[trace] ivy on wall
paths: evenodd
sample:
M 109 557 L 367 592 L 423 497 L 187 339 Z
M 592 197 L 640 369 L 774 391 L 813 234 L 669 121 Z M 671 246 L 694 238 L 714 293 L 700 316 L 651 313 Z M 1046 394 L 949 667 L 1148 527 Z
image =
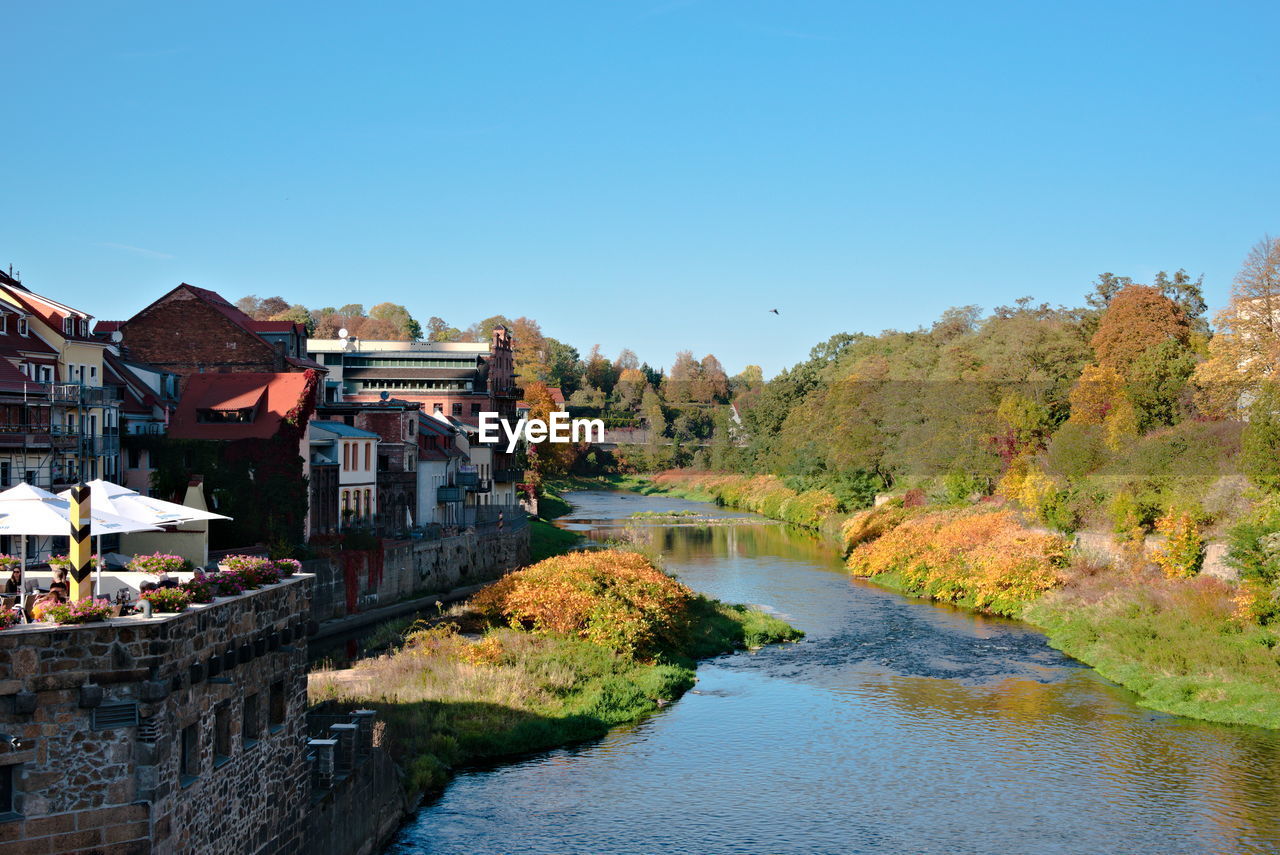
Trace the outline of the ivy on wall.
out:
M 151 458 L 153 490 L 159 497 L 181 501 L 192 475 L 203 476 L 206 496 L 212 510 L 233 517 L 228 521 L 215 521 L 210 528 L 210 548 L 217 550 L 260 544 L 301 544 L 308 504 L 307 480 L 303 475 L 303 461 L 298 452 L 298 440 L 279 435 L 266 440 L 252 439 L 229 441 L 178 439 L 160 436 L 133 435 L 122 438 L 126 448 L 147 449 Z

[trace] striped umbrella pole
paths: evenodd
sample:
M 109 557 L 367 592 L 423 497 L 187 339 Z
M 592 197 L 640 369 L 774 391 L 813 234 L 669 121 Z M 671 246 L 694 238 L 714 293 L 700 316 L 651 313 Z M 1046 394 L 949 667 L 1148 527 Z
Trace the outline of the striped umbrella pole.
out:
M 91 574 L 92 566 L 92 548 L 90 506 L 90 489 L 85 483 L 79 483 L 71 489 L 70 506 L 70 537 L 68 558 L 70 562 L 70 600 L 77 600 L 93 596 L 95 591 Z

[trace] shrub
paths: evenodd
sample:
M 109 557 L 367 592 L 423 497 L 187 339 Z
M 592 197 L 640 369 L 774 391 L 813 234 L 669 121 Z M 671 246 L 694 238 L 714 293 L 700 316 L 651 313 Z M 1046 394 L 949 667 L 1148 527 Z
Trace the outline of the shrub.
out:
M 178 555 L 157 552 L 150 555 L 143 555 L 135 556 L 126 566 L 129 571 L 147 573 L 152 575 L 169 574 L 189 570 L 192 566 L 190 562 Z
M 910 516 L 899 499 L 884 503 L 878 507 L 855 514 L 842 525 L 841 534 L 846 554 L 857 546 L 876 539 Z
M 1152 527 L 1160 511 L 1148 497 L 1139 498 L 1131 490 L 1121 490 L 1113 496 L 1108 509 L 1111 517 L 1114 533 L 1123 541 L 1140 541 Z
M 159 588 L 142 593 L 140 600 L 145 600 L 151 603 L 154 611 L 169 613 L 176 613 L 184 611 L 192 601 L 192 594 L 181 588 Z
M 274 565 L 279 577 L 284 578 L 290 577 L 301 570 L 301 562 L 292 558 L 275 559 Z
M 234 555 L 226 557 L 220 561 L 220 565 L 227 568 L 223 573 L 232 573 L 239 577 L 244 588 L 254 588 L 280 581 L 280 574 L 277 568 L 277 563 L 268 558 L 258 556 Z
M 1193 514 L 1184 510 L 1168 512 L 1157 521 L 1157 530 L 1166 537 L 1166 542 L 1153 554 L 1153 559 L 1168 578 L 1187 578 L 1199 573 L 1204 560 L 1205 546 Z
M 1244 580 L 1257 582 L 1268 588 L 1280 581 L 1280 501 L 1273 499 L 1264 503 L 1251 515 L 1230 529 L 1227 536 L 1228 544 L 1226 562 L 1239 571 Z
M 217 595 L 214 584 L 210 581 L 210 577 L 198 570 L 193 578 L 180 584 L 180 589 L 188 593 L 193 603 L 204 604 L 211 602 Z
M 594 550 L 550 558 L 507 576 L 476 594 L 471 605 L 484 616 L 537 632 L 573 635 L 627 655 L 650 656 L 679 646 L 687 629 L 686 612 L 694 595 L 687 587 L 655 568 L 645 557 L 637 553 L 613 550 Z
M 235 571 L 223 571 L 208 574 L 202 577 L 203 581 L 207 584 L 213 595 L 218 597 L 235 596 L 243 593 L 246 589 L 245 581 L 240 573 Z
M 110 617 L 112 609 L 112 603 L 106 599 L 85 598 L 80 600 L 65 603 L 49 607 L 44 613 L 46 620 L 59 624 L 79 624 L 102 621 Z
M 905 521 L 876 540 L 856 547 L 848 559 L 848 566 L 856 575 L 871 576 L 896 573 L 906 591 L 940 600 L 963 602 L 998 614 L 1017 616 L 1028 601 L 1064 583 L 1062 571 L 1067 559 L 1067 543 L 1061 536 L 1029 531 L 1018 524 L 1011 511 L 978 511 L 968 509 L 925 514 Z

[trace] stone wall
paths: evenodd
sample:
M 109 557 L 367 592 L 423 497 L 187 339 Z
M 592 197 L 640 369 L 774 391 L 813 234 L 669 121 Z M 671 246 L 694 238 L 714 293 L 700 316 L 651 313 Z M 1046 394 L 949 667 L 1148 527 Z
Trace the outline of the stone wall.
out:
M 367 855 L 380 850 L 387 844 L 400 825 L 416 806 L 416 801 L 404 792 L 400 773 L 394 762 L 384 750 L 377 748 L 352 773 L 329 790 L 316 795 L 306 826 L 303 851 L 307 855 Z
M 529 529 L 527 525 L 505 533 L 473 531 L 437 540 L 384 541 L 380 573 L 367 552 L 348 552 L 335 557 L 304 562 L 304 569 L 316 577 L 312 605 L 314 618 L 321 621 L 349 615 L 347 579 L 348 571 L 354 574 L 356 584 L 354 589 L 355 611 L 367 610 L 410 598 L 445 592 L 454 588 L 492 580 L 529 562 Z
M 259 853 L 300 851 L 303 820 L 310 801 L 305 753 L 306 628 L 313 577 L 301 574 L 275 585 L 169 616 L 124 618 L 96 624 L 57 627 L 39 624 L 0 630 L 0 730 L 21 740 L 18 749 L 0 750 L 1 773 L 12 776 L 15 790 L 14 813 L 0 815 L 0 855 L 81 852 L 122 853 Z

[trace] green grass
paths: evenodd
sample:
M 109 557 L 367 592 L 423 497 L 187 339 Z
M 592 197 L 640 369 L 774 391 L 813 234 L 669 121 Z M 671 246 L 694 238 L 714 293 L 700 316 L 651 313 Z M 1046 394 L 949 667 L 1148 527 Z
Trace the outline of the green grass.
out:
M 1280 665 L 1276 633 L 1267 628 L 1243 622 L 1185 600 L 1164 598 L 1142 589 L 1120 592 L 1093 604 L 1080 603 L 1067 596 L 1048 596 L 1030 606 L 1023 617 L 1045 631 L 1052 646 L 1095 668 L 1103 676 L 1136 693 L 1141 705 L 1165 712 L 1216 722 L 1280 728 Z
M 406 647 L 343 671 L 312 673 L 310 686 L 311 700 L 335 709 L 372 708 L 378 710 L 384 744 L 406 770 L 406 786 L 410 792 L 435 793 L 447 783 L 455 768 L 499 760 L 602 737 L 610 728 L 635 722 L 681 696 L 694 684 L 696 659 L 797 637 L 802 634 L 776 618 L 747 607 L 727 605 L 700 597 L 695 605 L 695 630 L 684 650 L 644 663 L 580 639 L 535 634 L 508 628 L 494 628 L 478 643 L 439 628 L 410 636 Z
M 544 559 L 570 551 L 581 544 L 581 537 L 577 534 L 560 528 L 544 520 L 532 519 L 530 523 L 530 563 L 536 563 Z

